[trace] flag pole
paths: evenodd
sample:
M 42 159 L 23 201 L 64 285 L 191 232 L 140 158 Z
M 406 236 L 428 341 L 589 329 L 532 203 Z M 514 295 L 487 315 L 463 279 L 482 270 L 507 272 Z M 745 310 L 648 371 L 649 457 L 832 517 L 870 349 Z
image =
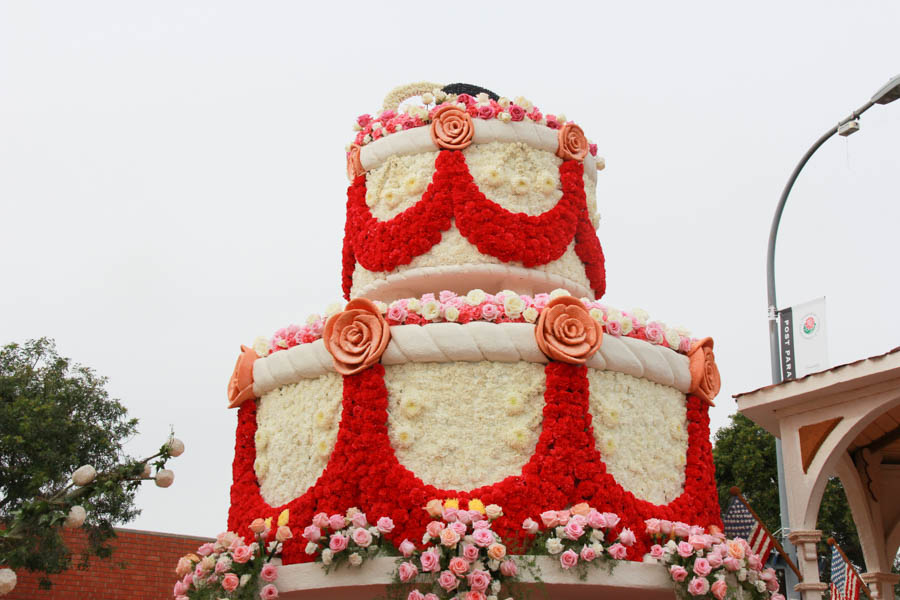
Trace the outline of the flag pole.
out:
M 836 549 L 846 564 L 852 571 L 855 577 L 859 580 L 862 589 L 869 600 L 873 600 L 867 585 L 861 578 L 853 565 L 849 560 L 845 553 L 833 537 L 829 537 L 826 542 Z
M 776 549 L 801 582 L 803 581 L 803 577 L 799 569 L 794 563 L 779 541 L 774 537 L 760 518 L 742 495 L 740 489 L 736 486 L 730 488 L 730 494 L 735 497 L 744 504 L 744 505 L 761 526 L 766 534 L 770 537 Z

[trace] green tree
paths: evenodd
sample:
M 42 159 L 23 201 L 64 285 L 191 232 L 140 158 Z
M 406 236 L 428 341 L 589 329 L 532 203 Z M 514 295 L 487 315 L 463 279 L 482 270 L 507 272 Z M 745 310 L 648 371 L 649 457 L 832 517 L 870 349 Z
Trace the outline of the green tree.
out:
M 155 456 L 137 461 L 123 453 L 123 443 L 136 434 L 137 420 L 128 418 L 126 408 L 117 400 L 110 398 L 105 388 L 107 380 L 91 370 L 58 355 L 53 340 L 42 338 L 21 345 L 13 343 L 0 349 L 0 518 L 6 526 L 0 531 L 0 563 L 12 569 L 22 568 L 47 574 L 58 573 L 71 568 L 73 555 L 61 536 L 61 526 L 84 527 L 88 544 L 81 554 L 79 566 L 85 569 L 91 556 L 107 557 L 112 553 L 108 541 L 115 536 L 113 526 L 133 519 L 139 512 L 134 502 L 135 493 L 142 480 L 150 479 L 150 462 L 155 460 L 157 483 L 166 487 L 171 481 L 172 473 L 164 468 L 166 459 L 181 453 L 184 444 L 172 438 Z M 45 577 L 40 581 L 46 588 L 50 581 Z M 77 469 L 77 485 L 71 479 Z
M 720 505 L 724 513 L 731 501 L 730 487 L 737 486 L 767 527 L 774 533 L 780 528 L 780 516 L 775 448 L 775 438 L 742 414 L 738 413 L 732 415 L 730 424 L 717 431 L 713 450 Z M 817 528 L 823 531 L 823 540 L 818 547 L 819 557 L 830 557 L 830 549 L 824 540 L 832 535 L 856 565 L 864 565 L 861 548 L 849 506 L 839 479 L 833 476 L 827 483 L 818 517 Z M 827 582 L 829 573 L 822 573 L 823 580 Z

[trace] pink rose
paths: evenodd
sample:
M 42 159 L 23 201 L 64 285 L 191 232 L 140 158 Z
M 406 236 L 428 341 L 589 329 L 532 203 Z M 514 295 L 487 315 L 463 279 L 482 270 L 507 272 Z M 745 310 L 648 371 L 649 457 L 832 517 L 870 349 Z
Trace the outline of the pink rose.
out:
M 716 569 L 720 568 L 723 564 L 723 560 L 721 555 L 716 553 L 711 553 L 707 556 L 707 560 L 711 568 Z
M 342 529 L 345 525 L 345 520 L 343 516 L 338 514 L 334 514 L 329 517 L 329 527 L 334 530 L 338 530 Z
M 409 558 L 413 554 L 415 550 L 415 545 L 407 539 L 404 539 L 401 543 L 398 549 L 405 558 Z
M 500 568 L 501 574 L 507 577 L 515 577 L 518 571 L 516 562 L 511 559 L 501 562 Z
M 396 304 L 392 304 L 388 310 L 387 315 L 387 319 L 390 321 L 395 321 L 401 323 L 405 320 L 408 314 L 406 308 Z
M 486 600 L 486 597 L 483 592 L 479 591 L 471 590 L 466 593 L 464 600 Z
M 688 574 L 687 570 L 682 567 L 678 565 L 672 565 L 669 570 L 672 579 L 677 582 L 683 582 L 686 578 Z
M 536 122 L 540 122 L 543 118 L 543 114 L 535 106 L 527 115 L 530 119 Z
M 741 560 L 737 558 L 729 556 L 724 559 L 723 562 L 726 570 L 733 572 L 737 571 L 741 569 Z
M 421 593 L 418 589 L 414 589 L 410 591 L 407 597 L 407 600 L 425 600 L 426 596 Z
M 361 512 L 355 512 L 351 518 L 351 524 L 359 528 L 364 528 L 368 526 L 367 518 L 365 514 Z
M 277 588 L 272 584 L 268 584 L 260 590 L 260 598 L 263 600 L 273 600 L 278 597 L 279 594 Z
M 491 576 L 487 571 L 481 570 L 475 570 L 469 574 L 467 578 L 470 588 L 475 591 L 484 592 L 490 584 L 491 580 Z
M 624 528 L 620 533 L 618 539 L 619 542 L 626 546 L 632 546 L 636 540 L 635 534 L 628 528 Z
M 339 552 L 344 550 L 347 548 L 349 537 L 338 533 L 335 533 L 331 535 L 329 542 L 329 548 L 334 552 Z
M 518 122 L 523 120 L 525 116 L 525 110 L 520 106 L 513 104 L 508 107 L 508 111 L 510 115 L 512 121 Z
M 282 525 L 277 528 L 276 535 L 276 541 L 283 542 L 293 537 L 290 527 L 286 525 Z
M 230 569 L 232 561 L 227 557 L 222 557 L 216 562 L 214 571 L 218 574 L 222 574 Z
M 622 325 L 620 322 L 613 320 L 604 323 L 605 328 L 607 333 L 615 337 L 620 337 L 622 334 Z
M 449 570 L 445 570 L 440 573 L 438 579 L 438 583 L 442 588 L 448 592 L 457 588 L 459 584 L 457 577 Z
M 278 566 L 271 563 L 266 563 L 263 567 L 260 573 L 260 577 L 265 581 L 269 582 L 273 582 L 277 579 L 278 573 Z
M 755 554 L 751 554 L 747 557 L 748 567 L 755 570 L 759 570 L 762 566 L 759 556 Z
M 479 555 L 479 551 L 477 547 L 471 544 L 466 543 L 462 545 L 462 555 L 468 562 L 473 562 L 477 559 Z
M 549 128 L 554 129 L 560 129 L 560 124 L 558 121 L 556 116 L 549 113 L 546 117 L 546 124 Z
M 227 573 L 223 578 L 221 584 L 225 591 L 230 592 L 234 591 L 238 587 L 239 583 L 239 578 L 233 573 Z
M 528 518 L 523 521 L 522 528 L 524 530 L 529 534 L 535 534 L 539 531 L 539 526 L 532 518 Z
M 434 538 L 439 537 L 441 532 L 446 526 L 443 522 L 439 521 L 430 521 L 426 527 L 426 531 L 430 537 Z
M 664 333 L 663 329 L 658 322 L 652 321 L 646 324 L 644 328 L 644 334 L 648 341 L 655 344 L 661 344 L 664 340 Z M 686 531 L 683 535 L 688 535 Z M 680 535 L 676 531 L 676 535 Z
M 771 596 L 770 600 L 785 600 L 785 598 L 782 594 L 778 593 L 776 593 Z
M 213 553 L 214 549 L 214 545 L 211 543 L 206 543 L 198 547 L 197 554 L 204 557 L 209 555 Z
M 482 316 L 485 320 L 492 321 L 499 315 L 499 309 L 496 305 L 489 303 L 485 303 L 481 308 Z
M 410 562 L 402 562 L 398 568 L 399 577 L 402 582 L 406 583 L 415 578 L 418 573 L 416 566 Z
M 605 516 L 601 513 L 593 509 L 592 508 L 587 517 L 588 521 L 588 525 L 594 529 L 606 529 L 608 526 Z
M 692 569 L 695 574 L 700 577 L 705 577 L 709 575 L 712 570 L 712 568 L 708 560 L 705 558 L 700 557 L 695 560 L 694 564 Z
M 450 524 L 449 528 L 456 532 L 460 537 L 465 535 L 467 530 L 466 526 L 461 522 L 457 521 Z
M 596 557 L 596 552 L 592 547 L 585 545 L 582 549 L 580 553 L 581 559 L 587 562 L 593 561 Z
M 596 143 L 593 143 L 589 144 L 589 152 L 592 156 L 596 156 L 598 151 L 598 147 Z
M 692 546 L 686 541 L 680 541 L 677 546 L 677 553 L 683 558 L 688 558 L 693 554 L 694 550 Z
M 372 122 L 372 117 L 368 114 L 362 114 L 357 119 L 357 124 L 361 127 L 365 127 Z
M 707 594 L 710 588 L 708 580 L 703 577 L 693 577 L 689 583 L 688 588 L 689 593 L 694 596 L 701 596 Z
M 458 543 L 460 539 L 460 535 L 452 528 L 449 527 L 441 531 L 440 536 L 440 543 L 445 546 L 450 547 L 454 546 Z
M 713 583 L 711 587 L 711 591 L 714 597 L 718 600 L 724 600 L 728 591 L 728 587 L 725 581 L 720 579 Z
M 570 511 L 566 510 L 557 511 L 557 517 L 559 521 L 559 525 L 565 526 L 568 522 L 570 517 Z
M 480 519 L 472 522 L 473 529 L 484 529 L 490 527 L 490 521 L 484 519 Z
M 304 530 L 302 537 L 312 542 L 318 541 L 321 537 L 321 532 L 320 528 L 315 525 L 308 525 Z
M 664 535 L 668 536 L 671 533 L 673 524 L 670 520 L 660 520 L 660 532 Z
M 323 512 L 320 512 L 313 517 L 312 524 L 320 529 L 328 527 L 330 523 L 327 514 Z
M 576 565 L 578 561 L 578 555 L 573 550 L 569 549 L 562 553 L 560 557 L 560 563 L 563 569 L 568 569 Z
M 660 519 L 652 518 L 645 520 L 646 532 L 651 536 L 660 534 Z
M 451 558 L 449 562 L 448 569 L 456 575 L 462 576 L 468 571 L 469 567 L 469 563 L 462 557 L 457 556 Z
M 688 537 L 688 541 L 695 550 L 702 550 L 708 548 L 708 543 L 707 536 L 701 535 L 692 535 Z
M 555 527 L 559 524 L 559 520 L 557 516 L 557 512 L 552 510 L 548 510 L 540 514 L 540 517 L 543 523 L 544 527 L 549 528 Z
M 248 562 L 252 556 L 252 552 L 250 546 L 242 546 L 235 549 L 233 553 L 233 560 L 238 563 L 242 564 Z
M 458 509 L 450 507 L 451 508 L 444 508 L 442 516 L 443 520 L 449 523 L 458 520 L 460 516 Z
M 439 556 L 435 550 L 431 549 L 422 553 L 420 559 L 423 571 L 428 572 L 436 572 L 440 569 Z
M 368 530 L 361 526 L 353 530 L 352 534 L 352 538 L 355 543 L 359 546 L 363 548 L 367 547 L 371 544 L 372 540 L 372 534 Z
M 654 544 L 650 550 L 650 554 L 652 558 L 659 559 L 664 555 L 664 551 L 662 546 L 658 544 Z
M 494 117 L 494 109 L 489 105 L 485 105 L 478 107 L 478 117 L 482 119 L 490 119 Z
M 611 557 L 615 559 L 620 560 L 625 559 L 627 555 L 627 548 L 622 544 L 617 542 L 609 547 L 607 550 Z
M 183 582 L 179 580 L 176 583 L 174 587 L 173 594 L 175 596 L 180 596 L 184 594 L 188 591 L 188 586 L 183 583 Z
M 478 529 L 473 532 L 472 536 L 474 541 L 477 545 L 482 547 L 486 547 L 491 544 L 494 540 L 493 535 L 489 529 Z
M 618 515 L 614 513 L 608 513 L 602 513 L 607 522 L 607 528 L 614 528 L 621 521 Z
M 584 529 L 574 519 L 569 521 L 565 527 L 565 535 L 568 539 L 572 540 L 576 540 L 580 538 L 584 533 Z

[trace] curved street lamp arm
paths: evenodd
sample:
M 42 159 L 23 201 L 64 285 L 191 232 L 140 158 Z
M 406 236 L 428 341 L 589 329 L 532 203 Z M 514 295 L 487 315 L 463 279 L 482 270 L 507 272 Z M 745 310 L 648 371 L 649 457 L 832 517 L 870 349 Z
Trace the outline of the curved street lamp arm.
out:
M 836 133 L 841 125 L 859 118 L 863 113 L 874 105 L 873 101 L 869 101 L 827 131 L 809 148 L 795 168 L 783 190 L 773 218 L 768 242 L 767 257 L 767 293 L 772 381 L 776 384 L 782 381 L 780 358 L 778 348 L 778 336 L 776 320 L 776 312 L 777 308 L 774 263 L 776 240 L 782 214 L 791 190 L 800 173 L 813 154 L 831 137 Z

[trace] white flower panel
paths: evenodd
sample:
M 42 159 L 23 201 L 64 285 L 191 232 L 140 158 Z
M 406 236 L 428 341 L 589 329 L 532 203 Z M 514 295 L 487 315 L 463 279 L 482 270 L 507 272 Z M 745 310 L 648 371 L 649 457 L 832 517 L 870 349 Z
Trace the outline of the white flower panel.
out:
M 625 488 L 641 499 L 657 504 L 666 504 L 682 494 L 685 478 L 684 471 L 688 441 L 685 395 L 677 389 L 622 373 L 587 369 L 590 386 L 590 410 L 596 446 L 600 452 L 609 473 Z
M 502 363 L 485 361 L 474 363 L 410 363 L 386 367 L 385 381 L 388 391 L 388 423 L 389 435 L 399 461 L 427 484 L 443 489 L 463 491 L 498 482 L 510 475 L 518 475 L 533 454 L 541 431 L 545 383 L 544 365 L 524 362 Z
M 264 395 L 258 402 L 256 444 L 257 457 L 254 467 L 263 499 L 271 506 L 277 507 L 303 494 L 313 485 L 324 470 L 335 444 L 341 415 L 343 380 L 340 375 L 333 373 L 278 388 Z

